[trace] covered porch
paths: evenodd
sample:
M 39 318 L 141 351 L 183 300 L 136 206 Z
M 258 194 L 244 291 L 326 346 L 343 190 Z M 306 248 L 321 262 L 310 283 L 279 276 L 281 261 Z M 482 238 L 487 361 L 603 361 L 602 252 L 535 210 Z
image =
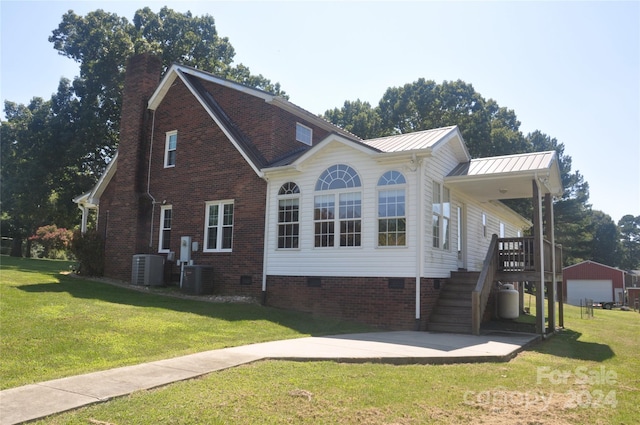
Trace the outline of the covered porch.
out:
M 499 282 L 530 282 L 535 284 L 536 312 L 536 333 L 543 335 L 554 332 L 557 326 L 563 327 L 562 280 L 562 248 L 555 243 L 553 197 L 562 195 L 563 189 L 556 151 L 544 152 L 477 159 L 457 166 L 445 179 L 445 184 L 452 189 L 469 195 L 484 202 L 512 199 L 530 199 L 532 204 L 532 235 L 515 238 L 499 238 L 494 234 L 488 250 L 476 285 L 471 294 L 471 313 L 472 333 L 478 334 L 491 292 Z M 545 291 L 548 300 L 545 306 Z M 522 304 L 522 291 L 519 298 Z

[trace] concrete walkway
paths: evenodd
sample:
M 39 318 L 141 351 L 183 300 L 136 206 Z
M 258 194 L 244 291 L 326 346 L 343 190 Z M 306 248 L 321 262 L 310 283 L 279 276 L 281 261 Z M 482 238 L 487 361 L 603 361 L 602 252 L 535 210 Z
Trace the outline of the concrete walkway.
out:
M 136 391 L 149 389 L 259 360 L 270 359 L 295 360 L 299 361 L 332 360 L 340 362 L 371 362 L 401 364 L 433 364 L 479 362 L 502 362 L 510 360 L 527 345 L 538 339 L 537 335 L 514 333 L 497 333 L 478 336 L 469 335 L 402 331 L 344 335 L 324 337 L 312 337 L 270 342 L 210 351 L 169 359 L 48 381 L 0 391 L 0 425 L 16 424 L 129 394 Z

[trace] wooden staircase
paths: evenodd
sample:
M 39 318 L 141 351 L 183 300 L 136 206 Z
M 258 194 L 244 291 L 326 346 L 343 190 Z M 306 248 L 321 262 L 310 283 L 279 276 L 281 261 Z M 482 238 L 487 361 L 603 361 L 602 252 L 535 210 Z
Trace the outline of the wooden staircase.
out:
M 481 272 L 452 272 L 449 282 L 444 285 L 440 292 L 439 297 L 430 317 L 427 326 L 427 331 L 472 334 L 472 292 L 476 286 Z

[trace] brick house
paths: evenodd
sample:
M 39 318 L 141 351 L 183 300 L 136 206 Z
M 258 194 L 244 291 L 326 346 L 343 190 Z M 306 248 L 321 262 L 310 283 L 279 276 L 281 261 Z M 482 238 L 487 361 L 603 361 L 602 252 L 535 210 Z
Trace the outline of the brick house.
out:
M 90 209 L 98 210 L 98 228 L 105 238 L 105 276 L 129 281 L 134 254 L 148 253 L 175 259 L 183 236 L 191 237 L 193 263 L 212 266 L 215 292 L 259 297 L 267 305 L 311 312 L 320 315 L 345 318 L 396 329 L 427 329 L 443 288 L 452 287 L 452 270 L 481 272 L 494 236 L 520 238 L 524 231 L 544 219 L 540 214 L 531 222 L 505 206 L 499 199 L 531 197 L 542 212 L 542 201 L 562 191 L 555 152 L 471 159 L 457 126 L 365 141 L 280 97 L 185 66 L 173 65 L 160 81 L 161 64 L 155 56 L 141 55 L 129 60 L 123 96 L 121 131 L 118 152 L 95 187 L 75 200 L 83 211 L 83 227 Z M 179 270 L 175 262 L 167 261 L 174 274 Z M 546 218 L 552 217 L 552 209 L 545 203 Z

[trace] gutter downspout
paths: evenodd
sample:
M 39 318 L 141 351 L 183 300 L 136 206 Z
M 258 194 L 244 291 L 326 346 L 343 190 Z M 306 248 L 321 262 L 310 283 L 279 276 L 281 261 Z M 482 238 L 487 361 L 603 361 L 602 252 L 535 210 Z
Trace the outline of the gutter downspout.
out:
M 148 163 L 147 189 L 146 194 L 152 201 L 152 209 L 150 229 L 150 236 L 148 248 L 149 248 L 149 254 L 153 245 L 153 234 L 155 214 L 155 205 L 158 203 L 155 198 L 151 195 L 150 190 L 151 168 L 152 159 L 153 145 L 155 125 L 155 110 L 153 110 L 152 121 L 150 144 Z
M 268 231 L 269 227 L 270 207 L 270 183 L 268 178 L 263 174 L 262 178 L 267 182 L 265 201 L 265 211 L 263 251 L 263 266 L 261 304 L 266 306 L 267 298 L 267 273 L 268 251 Z
M 416 298 L 415 302 L 416 306 L 415 314 L 416 330 L 420 330 L 421 314 L 421 278 L 423 274 L 424 262 L 424 216 L 423 191 L 423 170 L 422 168 L 423 160 L 418 160 L 414 154 L 413 160 L 417 162 L 416 180 L 416 209 L 417 213 L 416 220 L 417 229 L 416 236 L 416 276 L 415 280 L 416 286 Z

